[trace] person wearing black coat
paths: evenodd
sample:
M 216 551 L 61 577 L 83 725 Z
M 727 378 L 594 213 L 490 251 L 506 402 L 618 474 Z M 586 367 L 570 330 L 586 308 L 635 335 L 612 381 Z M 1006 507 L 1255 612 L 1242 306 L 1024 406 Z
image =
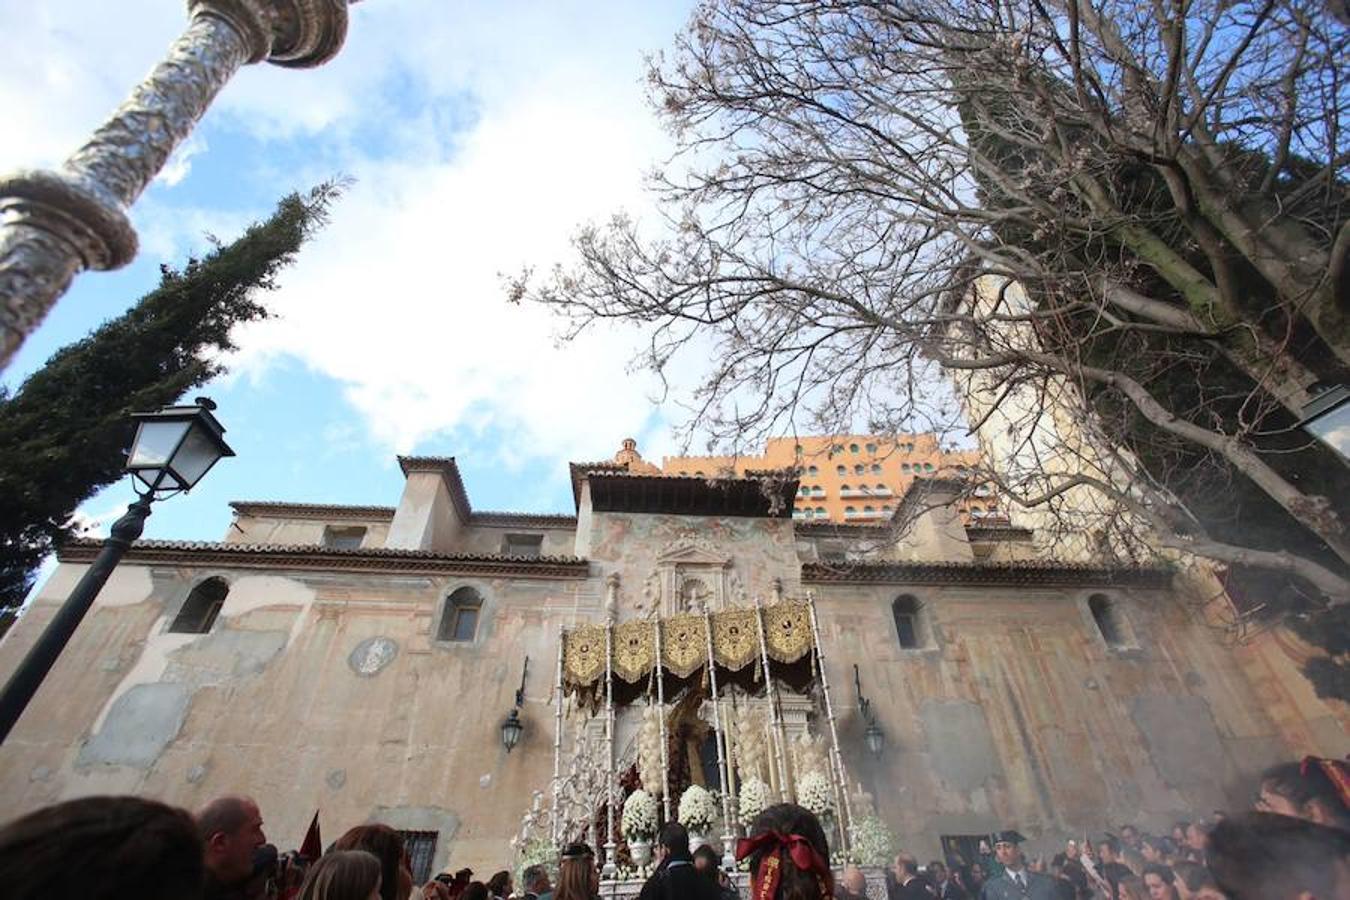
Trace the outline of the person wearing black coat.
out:
M 716 883 L 700 874 L 694 866 L 690 851 L 688 833 L 684 826 L 677 822 L 667 822 L 658 834 L 658 866 L 644 884 L 638 900 L 720 900 L 720 892 Z

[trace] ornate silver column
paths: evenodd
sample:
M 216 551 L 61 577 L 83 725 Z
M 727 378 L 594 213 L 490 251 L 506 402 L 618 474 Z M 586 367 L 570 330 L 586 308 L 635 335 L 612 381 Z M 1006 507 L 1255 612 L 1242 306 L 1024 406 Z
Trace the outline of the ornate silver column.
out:
M 563 729 L 564 683 L 563 678 L 564 648 L 565 630 L 560 626 L 558 632 L 557 673 L 555 688 L 555 724 L 554 757 L 550 827 L 551 844 L 556 847 L 560 841 L 560 798 L 562 790 L 561 765 L 561 752 Z
M 655 649 L 656 663 L 652 674 L 656 681 L 658 703 L 660 710 L 659 730 L 661 743 L 662 793 L 663 820 L 667 822 L 671 820 L 671 808 L 668 759 L 666 716 L 664 692 L 663 662 L 661 632 L 661 622 L 659 614 L 653 624 L 655 635 Z
M 345 39 L 348 21 L 347 0 L 188 0 L 190 23 L 162 60 L 106 123 L 56 171 L 23 171 L 0 178 L 0 371 L 82 269 L 114 269 L 126 265 L 136 254 L 137 238 L 127 212 L 240 66 L 265 60 L 281 66 L 301 68 L 319 66 L 337 54 Z

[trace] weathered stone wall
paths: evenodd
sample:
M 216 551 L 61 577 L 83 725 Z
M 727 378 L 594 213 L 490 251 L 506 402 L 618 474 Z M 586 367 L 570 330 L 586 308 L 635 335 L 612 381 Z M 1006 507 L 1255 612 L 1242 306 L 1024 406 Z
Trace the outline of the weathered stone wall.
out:
M 297 847 L 316 808 L 329 841 L 351 825 L 370 820 L 441 831 L 436 863 L 488 868 L 506 862 L 506 843 L 535 789 L 547 789 L 552 767 L 552 705 L 558 626 L 596 613 L 600 594 L 590 582 L 304 573 L 171 569 L 127 564 L 118 570 L 0 753 L 0 807 L 9 815 L 82 794 L 135 792 L 194 808 L 217 794 L 244 791 L 260 799 L 270 836 L 282 847 Z M 0 673 L 7 673 L 35 639 L 84 568 L 61 565 L 36 603 L 0 645 Z M 230 594 L 211 632 L 202 636 L 164 632 L 193 584 L 210 574 L 229 580 Z M 463 583 L 475 586 L 485 598 L 477 641 L 471 644 L 434 641 L 444 597 Z M 509 756 L 500 744 L 499 724 L 510 708 L 526 654 L 530 657 L 522 744 Z
M 1106 592 L 1123 603 L 1134 647 L 1108 648 L 1088 611 L 1087 597 L 1099 589 L 819 586 L 817 595 L 850 773 L 876 795 L 881 811 L 908 847 L 921 854 L 937 854 L 940 834 L 979 834 L 1008 826 L 1043 840 L 1039 849 L 1058 850 L 1062 836 L 1134 822 L 1160 830 L 1179 818 L 1249 803 L 1251 786 L 1246 780 L 1264 766 L 1307 751 L 1343 755 L 1350 741 L 1322 707 L 1323 721 L 1306 729 L 1307 740 L 1299 747 L 1276 716 L 1288 705 L 1267 704 L 1248 679 L 1240 656 L 1218 641 L 1214 629 L 1194 620 L 1167 591 Z M 902 590 L 922 600 L 928 647 L 900 649 L 889 604 Z M 851 684 L 853 663 L 860 665 L 862 685 L 889 740 L 883 758 L 874 761 L 861 746 L 862 729 Z
M 384 547 L 389 529 L 389 521 L 375 521 L 363 518 L 334 516 L 326 520 L 294 519 L 266 516 L 240 515 L 235 517 L 222 539 L 227 543 L 266 544 L 288 546 L 323 545 L 325 528 L 329 526 L 366 528 L 366 533 L 362 542 L 363 547 Z
M 537 534 L 543 536 L 541 554 L 547 556 L 575 556 L 575 531 L 573 527 L 551 528 L 516 526 L 484 526 L 475 524 L 463 530 L 459 552 L 494 554 L 503 553 L 507 534 Z

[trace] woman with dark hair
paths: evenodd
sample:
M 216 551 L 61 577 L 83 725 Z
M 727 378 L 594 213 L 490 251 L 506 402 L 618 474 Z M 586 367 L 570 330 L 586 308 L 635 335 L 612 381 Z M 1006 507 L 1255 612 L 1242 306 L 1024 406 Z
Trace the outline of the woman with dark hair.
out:
M 1255 810 L 1304 819 L 1318 824 L 1350 831 L 1350 809 L 1347 805 L 1347 795 L 1350 791 L 1350 767 L 1339 761 L 1308 757 L 1299 763 L 1286 763 L 1269 768 L 1262 775 L 1259 795 L 1255 805 Z
M 828 859 L 829 849 L 822 827 L 814 815 L 800 806 L 785 803 L 772 806 L 762 811 L 752 824 L 748 836 L 737 843 L 736 860 L 749 859 L 753 897 L 777 900 L 826 900 L 833 896 L 833 878 Z
M 560 861 L 558 883 L 553 895 L 554 900 L 595 900 L 599 887 L 599 873 L 596 867 L 594 854 L 589 845 L 582 842 L 577 842 L 568 845 L 561 854 Z
M 363 850 L 375 856 L 381 863 L 381 900 L 408 900 L 413 886 L 412 872 L 402 838 L 394 829 L 382 824 L 368 824 L 353 827 L 333 844 L 331 850 Z
M 504 900 L 511 895 L 513 889 L 511 873 L 504 870 L 498 872 L 491 877 L 486 885 L 489 896 L 500 900 Z
M 192 816 L 180 809 L 134 797 L 87 797 L 43 808 L 11 822 L 0 831 L 0 894 L 8 900 L 118 900 L 129 896 L 141 900 L 196 900 L 202 896 L 205 874 L 202 843 Z
M 299 900 L 380 900 L 382 878 L 380 861 L 371 853 L 364 851 L 335 851 L 326 854 L 309 869 L 299 895 Z

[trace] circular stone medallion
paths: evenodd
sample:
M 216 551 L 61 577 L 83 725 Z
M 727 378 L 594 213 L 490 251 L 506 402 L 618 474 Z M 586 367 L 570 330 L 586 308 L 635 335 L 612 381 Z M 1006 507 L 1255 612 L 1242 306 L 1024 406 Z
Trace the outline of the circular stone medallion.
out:
M 394 640 L 380 636 L 366 639 L 358 644 L 348 658 L 349 665 L 356 674 L 365 677 L 375 676 L 397 656 L 398 646 Z

